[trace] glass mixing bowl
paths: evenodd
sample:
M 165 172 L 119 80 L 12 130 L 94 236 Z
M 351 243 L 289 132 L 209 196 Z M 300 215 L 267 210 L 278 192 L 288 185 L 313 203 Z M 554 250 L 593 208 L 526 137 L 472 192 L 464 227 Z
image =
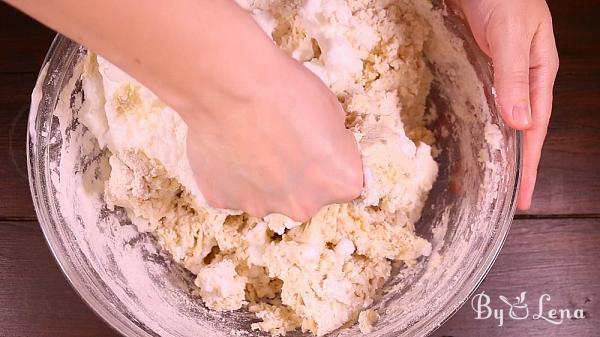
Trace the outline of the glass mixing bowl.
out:
M 27 147 L 30 186 L 39 221 L 49 245 L 64 273 L 85 302 L 110 325 L 125 336 L 226 336 L 231 335 L 262 336 L 267 334 L 251 331 L 250 324 L 257 320 L 245 310 L 222 313 L 210 312 L 193 293 L 192 275 L 173 263 L 149 234 L 139 234 L 121 210 L 110 211 L 103 205 L 101 194 L 103 177 L 98 168 L 106 163 L 106 152 L 101 150 L 78 119 L 78 108 L 86 96 L 77 80 L 81 69 L 78 63 L 86 53 L 86 49 L 59 35 L 50 48 L 32 98 Z M 430 66 L 435 79 L 428 102 L 430 111 L 437 116 L 431 124 L 441 151 L 437 158 L 440 165 L 439 175 L 416 228 L 418 233 L 433 243 L 433 253 L 412 269 L 397 271 L 373 306 L 382 316 L 370 336 L 423 336 L 432 332 L 455 312 L 475 290 L 492 265 L 508 232 L 514 213 L 521 158 L 519 134 L 505 126 L 495 108 L 489 61 L 476 46 L 459 14 L 451 10 L 442 19 L 441 33 L 433 33 Z M 360 335 L 358 327 L 343 328 L 329 335 L 334 336 Z M 438 47 L 450 43 L 459 47 L 452 50 L 458 57 L 445 57 Z M 62 91 L 69 83 L 74 89 L 68 92 Z M 434 6 L 443 7 L 444 2 L 434 1 Z M 287 335 L 300 336 L 305 334 L 296 332 Z

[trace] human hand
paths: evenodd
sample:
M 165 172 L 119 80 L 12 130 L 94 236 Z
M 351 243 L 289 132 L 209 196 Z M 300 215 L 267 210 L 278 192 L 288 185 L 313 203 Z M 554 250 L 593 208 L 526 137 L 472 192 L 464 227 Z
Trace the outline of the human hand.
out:
M 315 76 L 294 60 L 278 51 L 274 53 L 265 52 L 262 58 L 276 71 L 264 72 L 245 63 L 231 66 L 238 67 L 237 75 L 244 78 L 253 78 L 254 86 L 248 87 L 239 84 L 247 81 L 239 81 L 220 84 L 220 89 L 212 94 L 210 100 L 201 102 L 199 110 L 182 114 L 189 126 L 188 141 L 188 154 L 199 185 L 209 205 L 219 208 L 243 210 L 252 215 L 261 216 L 271 213 L 281 213 L 299 221 L 306 221 L 324 205 L 352 200 L 360 195 L 363 184 L 362 162 L 354 137 L 344 126 L 345 113 L 334 94 Z
M 318 78 L 277 48 L 246 11 L 232 1 L 156 1 L 150 6 L 140 6 L 139 0 L 49 1 L 10 0 L 10 3 L 103 56 L 141 82 L 182 116 L 188 125 L 188 156 L 200 189 L 210 206 L 245 211 L 254 216 L 281 213 L 299 221 L 306 220 L 323 206 L 333 203 L 346 202 L 360 195 L 362 187 L 362 162 L 354 137 L 344 126 L 345 114 L 336 98 Z M 106 25 L 106 18 L 110 18 L 111 24 Z
M 545 1 L 541 0 L 455 0 L 461 6 L 477 42 L 481 49 L 491 57 L 494 65 L 494 83 L 497 93 L 497 105 L 506 123 L 517 130 L 523 130 L 523 168 L 521 184 L 517 203 L 518 209 L 525 210 L 530 208 L 534 188 L 537 176 L 537 170 L 552 109 L 553 89 L 559 63 L 553 30 L 551 14 Z

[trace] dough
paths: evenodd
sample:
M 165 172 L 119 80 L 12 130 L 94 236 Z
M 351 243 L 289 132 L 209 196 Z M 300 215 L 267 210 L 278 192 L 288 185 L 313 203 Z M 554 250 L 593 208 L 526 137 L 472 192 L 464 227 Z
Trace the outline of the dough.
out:
M 359 315 L 358 321 L 359 327 L 361 332 L 366 334 L 372 332 L 374 327 L 373 328 L 374 324 L 376 324 L 380 317 L 378 313 L 373 310 L 370 309 L 362 311 Z
M 111 151 L 111 174 L 105 186 L 105 200 L 109 207 L 123 207 L 139 230 L 152 233 L 172 258 L 196 275 L 197 294 L 208 308 L 221 311 L 247 308 L 262 320 L 251 327 L 279 335 L 298 329 L 321 336 L 360 316 L 361 326 L 367 331 L 376 320 L 376 313 L 366 310 L 390 275 L 392 262 L 401 262 L 410 267 L 421 257 L 430 254 L 431 245 L 415 234 L 414 227 L 437 174 L 437 165 L 431 154 L 432 135 L 424 126 L 425 100 L 432 80 L 422 53 L 430 30 L 407 0 L 254 0 L 241 2 L 275 43 L 320 77 L 338 97 L 347 113 L 347 126 L 358 140 L 364 163 L 365 187 L 361 197 L 350 203 L 325 206 L 309 222 L 301 224 L 277 214 L 258 219 L 239 212 L 209 208 L 194 180 L 186 155 L 187 126 L 174 111 L 161 102 L 154 94 L 106 60 L 90 53 L 85 62 L 82 80 L 85 99 L 79 118 L 98 139 L 98 143 Z

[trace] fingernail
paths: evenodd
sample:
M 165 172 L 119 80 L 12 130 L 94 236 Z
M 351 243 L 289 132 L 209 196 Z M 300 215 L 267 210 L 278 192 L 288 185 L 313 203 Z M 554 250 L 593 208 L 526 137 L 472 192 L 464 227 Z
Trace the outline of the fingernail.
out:
M 513 118 L 514 121 L 520 124 L 524 125 L 528 125 L 531 121 L 531 112 L 529 104 L 520 103 L 513 106 L 512 114 Z

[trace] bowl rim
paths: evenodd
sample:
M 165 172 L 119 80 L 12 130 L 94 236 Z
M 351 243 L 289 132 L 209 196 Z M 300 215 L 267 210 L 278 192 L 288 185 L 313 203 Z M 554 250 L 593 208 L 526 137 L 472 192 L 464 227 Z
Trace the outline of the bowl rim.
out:
M 27 166 L 30 189 L 35 210 L 46 242 L 63 274 L 84 303 L 114 330 L 124 336 L 153 336 L 136 324 L 127 324 L 132 321 L 121 312 L 110 310 L 100 296 L 87 287 L 81 274 L 72 265 L 52 231 L 51 225 L 54 221 L 44 202 L 49 192 L 50 184 L 37 184 L 38 181 L 50 181 L 48 169 L 44 170 L 37 166 L 41 160 L 47 160 L 47 148 L 41 157 L 38 146 L 30 135 L 34 132 L 39 110 L 37 103 L 32 101 L 26 139 L 26 146 Z M 516 199 L 518 194 L 522 171 L 522 132 L 513 130 L 515 143 L 515 167 L 514 172 L 510 172 L 510 180 L 514 180 L 511 199 L 503 200 L 503 205 L 497 206 L 503 208 L 503 217 L 499 217 L 495 237 L 486 244 L 492 247 L 481 260 L 476 268 L 472 269 L 459 291 L 449 298 L 448 302 L 453 304 L 453 308 L 438 308 L 435 315 L 431 314 L 424 320 L 406 330 L 407 335 L 430 335 L 451 318 L 467 301 L 477 290 L 491 269 L 507 238 L 516 209 Z M 59 33 L 54 39 L 43 61 L 38 81 L 46 80 L 48 68 L 55 53 L 59 50 L 66 50 L 70 52 L 67 60 L 72 61 L 81 46 Z M 66 73 L 60 72 L 58 78 L 54 78 L 55 83 L 62 83 Z M 56 105 L 56 100 L 47 104 Z M 42 168 L 48 168 L 46 163 Z
M 38 181 L 51 181 L 46 162 L 44 166 L 46 170 L 36 167 L 40 160 L 47 161 L 48 152 L 46 148 L 41 157 L 31 136 L 31 132 L 35 132 L 35 128 L 38 118 L 39 105 L 43 100 L 43 85 L 39 87 L 35 88 L 40 90 L 40 102 L 34 102 L 32 98 L 26 137 L 26 153 L 28 177 L 32 199 L 39 224 L 46 242 L 58 266 L 70 285 L 85 304 L 113 330 L 124 336 L 130 336 L 134 333 L 138 336 L 153 337 L 149 333 L 135 325 L 124 323 L 122 319 L 126 317 L 121 312 L 117 313 L 108 309 L 105 302 L 100 300 L 86 285 L 80 273 L 72 267 L 71 263 L 52 232 L 51 226 L 54 222 L 49 210 L 45 207 L 44 202 L 49 191 L 45 190 L 50 188 L 50 184 L 37 184 Z M 62 34 L 57 34 L 54 38 L 44 59 L 38 77 L 38 84 L 44 82 L 49 75 L 47 72 L 54 54 L 59 50 L 65 50 L 69 51 L 67 63 L 77 56 L 77 51 L 81 46 Z M 58 76 L 51 80 L 56 83 L 63 83 L 65 72 L 57 72 Z M 51 102 L 44 103 L 56 107 L 56 98 Z
M 515 160 L 512 172 L 507 172 L 508 182 L 514 182 L 507 194 L 512 193 L 509 198 L 499 198 L 496 200 L 503 202 L 493 208 L 500 210 L 500 215 L 495 226 L 497 230 L 492 237 L 486 244 L 489 250 L 484 250 L 486 256 L 478 261 L 477 267 L 472 269 L 462 285 L 460 290 L 448 298 L 448 303 L 454 303 L 453 307 L 446 311 L 438 309 L 437 314 L 427 315 L 427 319 L 423 320 L 407 329 L 407 335 L 429 336 L 455 315 L 477 291 L 493 266 L 506 241 L 516 212 L 517 200 L 522 176 L 523 154 L 523 131 L 512 129 L 505 125 L 509 129 L 509 133 L 513 135 Z M 461 10 L 457 5 L 447 0 L 443 0 L 447 10 L 449 22 L 465 41 L 465 51 L 477 60 L 486 60 L 487 64 L 479 64 L 480 68 L 485 68 L 484 72 L 478 71 L 478 75 L 486 77 L 481 81 L 485 80 L 491 84 L 491 95 L 495 97 L 493 82 L 493 69 L 490 59 L 479 47 L 473 36 Z M 501 118 L 497 106 L 493 103 L 488 103 L 491 115 L 495 115 Z

